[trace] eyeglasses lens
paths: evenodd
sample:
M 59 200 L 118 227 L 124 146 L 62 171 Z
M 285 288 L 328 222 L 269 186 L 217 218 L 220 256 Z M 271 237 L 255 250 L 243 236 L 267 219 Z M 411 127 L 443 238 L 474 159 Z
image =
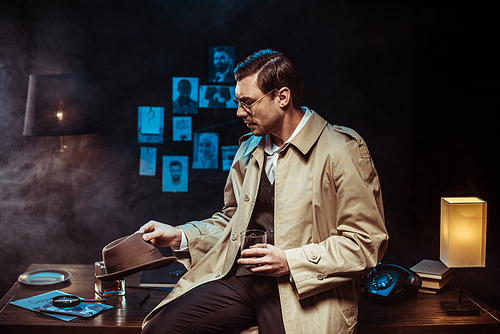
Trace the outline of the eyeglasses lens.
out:
M 252 114 L 252 112 L 249 106 L 244 102 L 240 102 L 237 98 L 233 98 L 234 101 L 238 107 L 242 107 L 244 111 L 250 114 Z

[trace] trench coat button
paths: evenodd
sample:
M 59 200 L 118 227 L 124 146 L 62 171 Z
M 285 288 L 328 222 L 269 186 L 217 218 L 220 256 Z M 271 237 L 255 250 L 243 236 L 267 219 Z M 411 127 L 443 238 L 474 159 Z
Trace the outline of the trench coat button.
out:
M 221 275 L 220 271 L 219 273 L 218 271 L 215 276 L 215 278 L 219 278 Z
M 324 278 L 325 277 L 321 274 L 318 274 L 317 277 L 318 280 L 323 280 Z
M 247 202 L 251 201 L 250 200 L 250 196 L 249 195 L 245 195 L 244 197 L 244 201 Z
M 233 241 L 237 240 L 237 236 L 236 233 L 233 232 L 231 236 L 231 240 Z
M 318 259 L 317 258 L 317 255 L 313 253 L 311 255 L 311 259 L 314 260 Z

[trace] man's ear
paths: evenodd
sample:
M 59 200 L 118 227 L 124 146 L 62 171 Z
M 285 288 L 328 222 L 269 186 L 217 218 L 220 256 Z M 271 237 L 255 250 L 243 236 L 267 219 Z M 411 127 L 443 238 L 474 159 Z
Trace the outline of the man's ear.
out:
M 292 103 L 292 98 L 291 94 L 290 89 L 286 87 L 283 87 L 277 91 L 279 101 L 279 105 L 281 108 L 285 108 L 286 107 L 290 104 Z

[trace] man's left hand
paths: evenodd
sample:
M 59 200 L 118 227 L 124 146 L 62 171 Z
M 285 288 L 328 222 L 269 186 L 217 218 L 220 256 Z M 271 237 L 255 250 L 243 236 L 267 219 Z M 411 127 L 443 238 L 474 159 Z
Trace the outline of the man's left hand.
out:
M 242 251 L 240 260 L 239 258 L 237 263 L 247 266 L 248 269 L 254 273 L 260 275 L 277 277 L 290 274 L 290 270 L 286 258 L 285 252 L 280 248 L 267 244 L 269 245 L 256 246 Z

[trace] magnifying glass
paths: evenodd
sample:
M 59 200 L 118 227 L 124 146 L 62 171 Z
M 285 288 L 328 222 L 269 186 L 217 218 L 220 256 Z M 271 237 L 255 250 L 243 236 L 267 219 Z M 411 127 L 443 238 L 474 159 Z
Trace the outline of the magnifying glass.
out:
M 107 300 L 103 298 L 99 299 L 86 299 L 73 295 L 61 295 L 52 298 L 52 305 L 56 307 L 62 308 L 73 307 L 78 305 L 82 302 L 100 302 L 105 301 Z

